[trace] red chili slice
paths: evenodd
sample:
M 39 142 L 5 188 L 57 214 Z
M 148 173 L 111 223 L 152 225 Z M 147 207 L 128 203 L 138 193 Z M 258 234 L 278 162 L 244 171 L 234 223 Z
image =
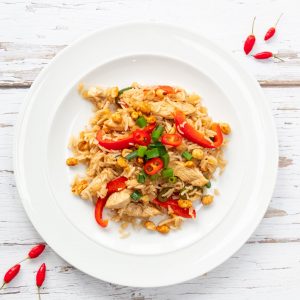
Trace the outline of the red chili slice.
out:
M 182 143 L 182 137 L 178 134 L 164 134 L 162 137 L 161 142 L 166 145 L 177 147 L 178 146 Z
M 145 146 L 149 145 L 151 141 L 151 138 L 150 133 L 147 132 L 147 131 L 139 129 L 138 129 L 133 132 L 133 136 L 134 142 L 140 145 Z
M 163 168 L 164 164 L 161 158 L 156 157 L 158 158 L 153 158 L 148 161 L 147 162 L 144 166 L 144 170 L 146 174 L 150 175 L 154 175 L 156 174 Z
M 96 204 L 95 211 L 95 218 L 98 224 L 102 227 L 107 227 L 108 223 L 108 221 L 106 218 L 105 220 L 102 218 L 103 210 L 107 200 L 107 197 L 103 198 L 99 198 Z
M 109 195 L 110 195 L 115 192 L 118 192 L 126 188 L 126 184 L 125 183 L 128 179 L 126 177 L 122 176 L 108 182 L 106 188 L 107 186 L 108 194 Z
M 102 227 L 107 227 L 108 223 L 107 219 L 104 220 L 102 216 L 105 205 L 109 196 L 113 193 L 118 192 L 126 188 L 126 184 L 124 183 L 128 180 L 126 177 L 122 176 L 115 179 L 107 183 L 106 187 L 108 191 L 106 197 L 104 198 L 98 198 L 95 209 L 95 218 L 98 224 Z
M 164 202 L 159 201 L 158 199 L 154 199 L 152 202 L 159 206 L 166 208 L 171 207 L 171 208 L 176 215 L 186 218 L 196 218 L 196 213 L 195 209 L 192 210 L 192 214 L 190 214 L 190 209 L 188 208 L 183 208 L 179 207 L 178 202 L 178 201 L 171 198 L 171 199 L 168 200 Z
M 221 129 L 219 125 L 220 124 L 214 123 L 211 128 L 211 129 L 216 132 L 216 136 L 214 137 L 214 141 L 210 141 L 205 138 L 203 133 L 202 133 L 198 131 L 192 126 L 186 122 L 186 120 L 185 116 L 183 112 L 179 110 L 177 110 L 174 117 L 175 123 L 178 131 L 182 136 L 191 141 L 205 148 L 216 148 L 221 146 L 223 142 L 223 137 Z
M 121 150 L 127 148 L 128 148 L 134 144 L 134 139 L 133 134 L 125 138 L 114 141 L 112 140 L 102 139 L 103 133 L 102 129 L 98 131 L 96 139 L 98 140 L 99 144 L 100 145 L 107 149 L 112 150 Z
M 167 93 L 165 94 L 174 94 L 175 92 L 174 88 L 170 86 L 165 85 L 161 85 L 159 86 L 158 87 L 158 88 L 163 90 Z

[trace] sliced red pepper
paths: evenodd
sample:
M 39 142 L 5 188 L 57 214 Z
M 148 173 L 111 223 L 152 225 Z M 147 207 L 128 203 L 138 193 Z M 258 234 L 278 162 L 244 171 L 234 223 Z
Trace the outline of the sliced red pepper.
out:
M 221 146 L 223 142 L 223 137 L 221 129 L 219 125 L 215 123 L 213 124 L 211 129 L 216 132 L 216 136 L 214 137 L 214 141 L 210 141 L 205 138 L 204 134 L 198 131 L 189 124 L 188 124 L 186 120 L 185 115 L 182 111 L 178 110 L 177 110 L 174 117 L 175 123 L 178 131 L 182 136 L 191 141 L 205 148 L 216 148 Z
M 147 132 L 147 131 L 140 129 L 138 129 L 133 132 L 133 134 L 134 142 L 140 145 L 145 146 L 149 145 L 151 141 L 151 138 L 150 133 Z
M 98 224 L 102 227 L 107 227 L 108 223 L 108 219 L 103 220 L 103 216 L 102 218 L 104 208 L 108 198 L 112 193 L 121 191 L 122 190 L 126 188 L 126 184 L 124 183 L 128 180 L 126 177 L 122 176 L 115 179 L 107 183 L 106 187 L 108 191 L 106 197 L 104 198 L 98 198 L 98 200 L 95 207 L 95 218 Z
M 156 123 L 151 124 L 148 125 L 144 128 L 143 129 L 144 131 L 150 134 L 152 133 L 152 132 L 156 127 Z
M 164 165 L 163 160 L 157 157 L 155 158 L 153 158 L 148 161 L 147 162 L 144 166 L 144 170 L 146 174 L 150 175 L 154 175 L 158 173 L 163 167 Z
M 190 209 L 188 208 L 183 208 L 179 207 L 178 202 L 178 201 L 171 198 L 171 199 L 168 200 L 164 202 L 159 201 L 158 199 L 154 199 L 152 202 L 159 206 L 166 208 L 170 207 L 176 215 L 186 218 L 196 218 L 196 213 L 195 209 L 192 210 L 192 214 L 190 214 Z
M 98 200 L 96 204 L 95 211 L 95 218 L 98 224 L 102 227 L 107 227 L 108 223 L 108 221 L 106 218 L 105 221 L 102 217 L 104 207 L 106 203 L 108 197 L 104 197 L 106 198 L 98 198 Z
M 129 179 L 123 176 L 122 176 L 108 182 L 106 187 L 108 191 L 108 196 L 115 192 L 118 192 L 126 188 L 126 184 L 125 182 Z
M 98 131 L 96 139 L 98 140 L 99 144 L 100 145 L 107 149 L 112 150 L 121 150 L 127 148 L 128 148 L 134 144 L 134 139 L 133 134 L 125 138 L 117 140 L 116 141 L 112 140 L 102 139 L 103 133 L 104 132 L 100 130 Z
M 174 94 L 175 92 L 174 88 L 170 86 L 166 85 L 162 85 L 158 86 L 158 89 L 162 89 L 166 94 Z
M 161 142 L 166 145 L 177 147 L 178 146 L 182 143 L 182 137 L 178 134 L 164 134 L 162 137 Z

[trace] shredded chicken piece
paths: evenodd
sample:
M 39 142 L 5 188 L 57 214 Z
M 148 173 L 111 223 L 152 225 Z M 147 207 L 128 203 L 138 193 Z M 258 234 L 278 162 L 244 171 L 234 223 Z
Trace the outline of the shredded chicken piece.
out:
M 149 105 L 152 113 L 171 120 L 176 109 L 180 109 L 182 111 L 187 115 L 191 114 L 195 112 L 195 108 L 192 104 L 179 102 L 166 101 L 164 100 L 165 101 L 153 102 L 149 102 Z
M 106 203 L 105 207 L 111 209 L 118 209 L 126 207 L 130 202 L 131 200 L 130 196 L 131 192 L 127 189 L 120 192 L 116 192 L 114 193 L 110 196 L 109 197 Z
M 201 187 L 208 183 L 208 181 L 204 176 L 201 171 L 197 168 L 193 168 L 185 167 L 184 163 L 182 162 L 177 162 L 179 161 L 171 163 L 170 166 L 172 169 L 173 167 L 174 175 L 178 177 L 183 181 L 192 185 Z
M 119 211 L 119 213 L 124 214 L 128 216 L 140 218 L 148 218 L 153 217 L 157 215 L 160 215 L 161 213 L 159 210 L 151 206 L 146 206 L 142 204 L 130 203 L 128 206 L 123 209 Z
M 99 197 L 103 198 L 105 197 L 107 193 L 106 184 L 110 181 L 115 177 L 113 170 L 110 168 L 105 168 L 99 175 L 95 177 L 87 187 L 87 188 L 82 191 L 80 196 L 84 199 L 89 199 L 90 195 Z

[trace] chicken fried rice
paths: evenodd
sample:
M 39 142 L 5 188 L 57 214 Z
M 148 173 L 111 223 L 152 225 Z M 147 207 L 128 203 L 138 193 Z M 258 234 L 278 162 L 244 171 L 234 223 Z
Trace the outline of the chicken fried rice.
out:
M 226 164 L 222 151 L 227 141 L 222 136 L 230 134 L 230 126 L 226 123 L 214 123 L 197 94 L 189 93 L 180 87 L 162 86 L 142 86 L 134 82 L 131 86 L 120 90 L 116 87 L 109 88 L 91 87 L 87 89 L 80 83 L 79 94 L 94 105 L 95 110 L 89 126 L 77 136 L 71 139 L 70 147 L 74 155 L 66 160 L 68 166 L 75 166 L 80 163 L 86 166 L 86 176 L 76 176 L 71 186 L 72 193 L 85 200 L 90 201 L 95 205 L 95 218 L 100 227 L 106 227 L 109 221 L 102 216 L 105 207 L 111 221 L 120 222 L 124 228 L 130 223 L 143 225 L 146 229 L 166 234 L 172 229 L 178 229 L 184 219 L 196 219 L 195 204 L 210 205 L 217 191 L 210 193 L 211 181 L 217 169 L 223 170 Z

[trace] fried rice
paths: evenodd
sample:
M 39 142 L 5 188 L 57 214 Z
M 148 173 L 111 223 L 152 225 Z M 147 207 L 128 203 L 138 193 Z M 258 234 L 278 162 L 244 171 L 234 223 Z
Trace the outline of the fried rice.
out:
M 228 141 L 222 136 L 230 134 L 230 126 L 226 123 L 214 123 L 203 104 L 199 95 L 190 93 L 179 87 L 161 86 L 144 86 L 134 83 L 130 86 L 119 91 L 118 87 L 105 88 L 94 86 L 86 88 L 80 83 L 78 90 L 81 96 L 93 104 L 94 112 L 89 124 L 77 137 L 72 137 L 69 145 L 73 155 L 65 161 L 70 168 L 83 163 L 86 167 L 85 176 L 76 175 L 71 185 L 71 192 L 86 201 L 91 201 L 95 206 L 95 217 L 100 226 L 106 227 L 108 222 L 102 218 L 103 207 L 108 213 L 110 220 L 121 223 L 125 229 L 128 223 L 145 228 L 154 232 L 167 233 L 171 230 L 180 228 L 183 220 L 196 218 L 196 207 L 200 205 L 209 205 L 213 202 L 214 192 L 209 190 L 217 170 L 224 170 L 226 163 L 222 152 Z

